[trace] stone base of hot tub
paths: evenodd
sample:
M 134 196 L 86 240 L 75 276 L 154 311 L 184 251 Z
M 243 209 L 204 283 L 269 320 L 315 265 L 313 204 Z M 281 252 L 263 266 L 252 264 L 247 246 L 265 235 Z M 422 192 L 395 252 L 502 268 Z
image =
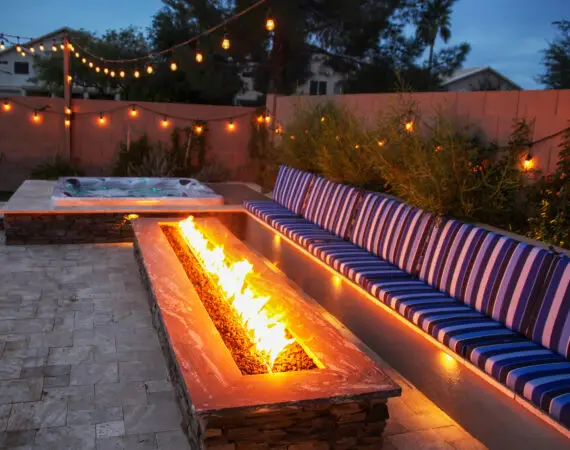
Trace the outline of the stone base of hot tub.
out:
M 130 213 L 69 213 L 5 214 L 4 225 L 7 245 L 34 245 L 69 244 L 109 243 L 132 242 L 134 237 L 131 221 Z M 211 216 L 216 217 L 235 232 L 245 228 L 245 215 L 238 213 L 191 213 L 195 216 Z M 190 213 L 165 213 L 139 212 L 135 216 L 156 218 L 169 217 L 188 217 Z
M 303 401 L 268 407 L 252 408 L 237 408 L 218 411 L 214 413 L 200 414 L 196 412 L 184 383 L 182 375 L 167 334 L 163 318 L 145 268 L 138 245 L 135 240 L 135 253 L 142 279 L 148 294 L 149 305 L 152 312 L 153 323 L 158 333 L 163 353 L 167 361 L 170 375 L 183 416 L 183 427 L 193 450 L 263 450 L 267 449 L 292 450 L 313 450 L 382 449 L 382 433 L 389 417 L 386 399 L 377 398 L 373 395 L 365 395 L 322 401 Z

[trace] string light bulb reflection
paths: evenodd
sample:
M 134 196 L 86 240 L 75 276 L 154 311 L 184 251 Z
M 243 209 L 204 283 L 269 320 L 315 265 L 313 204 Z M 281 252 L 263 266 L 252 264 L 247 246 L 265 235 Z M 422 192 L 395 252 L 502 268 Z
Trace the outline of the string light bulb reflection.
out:
M 11 103 L 7 100 L 5 100 L 3 104 L 3 109 L 6 113 L 7 112 L 11 111 L 12 107 Z
M 137 106 L 132 106 L 130 112 L 130 116 L 132 117 L 136 117 L 138 115 L 138 111 L 136 107 Z

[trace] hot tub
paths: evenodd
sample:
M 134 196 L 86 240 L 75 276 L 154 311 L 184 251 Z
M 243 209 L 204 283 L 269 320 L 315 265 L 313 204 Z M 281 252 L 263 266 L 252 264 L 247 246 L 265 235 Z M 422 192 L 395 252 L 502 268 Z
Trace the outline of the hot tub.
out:
M 217 194 L 213 190 L 194 179 L 186 178 L 137 178 L 115 177 L 98 178 L 80 177 L 64 177 L 59 179 L 52 193 L 52 201 L 55 206 L 142 206 L 156 205 L 177 207 L 203 205 L 219 205 L 224 203 L 223 197 Z

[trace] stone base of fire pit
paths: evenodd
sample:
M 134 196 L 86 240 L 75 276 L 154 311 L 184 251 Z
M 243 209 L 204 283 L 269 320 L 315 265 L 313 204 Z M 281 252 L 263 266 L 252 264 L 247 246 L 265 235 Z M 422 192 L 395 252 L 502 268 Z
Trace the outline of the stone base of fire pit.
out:
M 159 219 L 138 219 L 134 224 L 136 254 L 142 276 L 148 291 L 154 324 L 157 328 L 184 419 L 183 425 L 192 449 L 241 450 L 382 449 L 382 432 L 388 418 L 387 399 L 400 394 L 400 388 L 380 369 L 303 300 L 303 296 L 280 274 L 214 219 L 198 219 L 197 223 L 207 228 L 209 237 L 224 248 L 229 256 L 247 258 L 254 266 L 255 272 L 283 308 L 288 328 L 318 362 L 319 368 L 305 371 L 258 375 L 242 375 L 232 358 L 161 229 Z

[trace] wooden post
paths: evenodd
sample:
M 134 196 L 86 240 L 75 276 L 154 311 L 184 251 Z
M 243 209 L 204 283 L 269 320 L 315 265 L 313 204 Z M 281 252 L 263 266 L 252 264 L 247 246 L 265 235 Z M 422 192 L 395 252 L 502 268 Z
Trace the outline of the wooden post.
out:
M 72 81 L 70 81 L 70 67 L 71 51 L 69 47 L 70 44 L 67 32 L 64 36 L 63 63 L 63 74 L 64 78 L 63 82 L 64 90 L 64 96 L 65 110 L 66 112 L 68 107 L 71 111 L 71 95 Z M 72 136 L 73 120 L 68 128 L 64 126 L 64 144 L 65 154 L 68 155 L 70 160 L 73 160 L 72 143 Z

